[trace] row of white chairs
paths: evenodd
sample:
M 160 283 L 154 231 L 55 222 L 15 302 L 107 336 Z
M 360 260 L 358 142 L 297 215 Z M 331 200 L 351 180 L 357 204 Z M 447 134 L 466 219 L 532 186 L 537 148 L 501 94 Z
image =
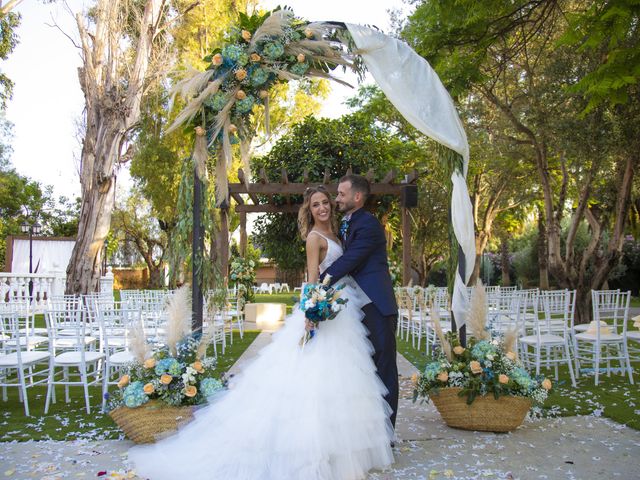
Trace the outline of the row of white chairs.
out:
M 601 367 L 604 363 L 608 376 L 613 371 L 612 362 L 616 361 L 620 364 L 619 373 L 628 375 L 629 381 L 633 383 L 631 360 L 640 360 L 640 331 L 629 329 L 629 308 L 631 293 L 617 290 L 592 291 L 593 323 L 585 325 L 575 325 L 575 291 L 565 290 L 552 291 L 524 290 L 486 287 L 488 327 L 494 333 L 503 334 L 508 330 L 515 328 L 519 337 L 517 345 L 520 356 L 527 367 L 535 370 L 538 375 L 542 367 L 554 367 L 557 379 L 559 364 L 566 364 L 573 384 L 582 371 L 594 371 L 596 385 L 599 381 Z M 448 296 L 445 289 L 424 289 L 407 287 L 396 292 L 400 311 L 397 334 L 406 340 L 411 336 L 413 346 L 420 349 L 421 339 L 425 340 L 427 355 L 437 340 L 431 318 L 432 308 L 437 308 L 441 318 L 448 320 Z M 442 321 L 444 331 L 450 331 L 450 321 Z
M 167 317 L 165 308 L 168 295 L 159 295 L 153 300 L 152 295 L 131 293 L 122 303 L 97 295 L 87 295 L 82 297 L 64 296 L 50 299 L 45 312 L 46 328 L 36 328 L 34 324 L 34 313 L 27 302 L 22 303 L 4 304 L 0 309 L 0 384 L 3 394 L 3 400 L 7 401 L 7 387 L 18 387 L 26 416 L 30 415 L 26 389 L 36 385 L 47 384 L 47 394 L 44 413 L 48 413 L 51 402 L 56 403 L 55 386 L 62 385 L 65 390 L 65 400 L 69 402 L 69 386 L 83 387 L 86 409 L 90 413 L 89 386 L 101 385 L 103 394 L 102 409 L 106 407 L 106 394 L 110 385 L 117 383 L 121 368 L 133 359 L 133 355 L 129 350 L 131 328 L 139 328 L 144 334 L 150 350 L 163 344 Z M 205 321 L 224 319 L 222 323 L 213 325 L 214 334 L 211 340 L 214 346 L 214 355 L 218 356 L 217 343 L 221 342 L 223 355 L 226 342 L 226 333 L 233 342 L 232 320 L 243 336 L 243 324 L 242 303 L 239 308 L 231 302 L 217 313 L 208 308 Z M 219 326 L 222 336 L 215 331 Z

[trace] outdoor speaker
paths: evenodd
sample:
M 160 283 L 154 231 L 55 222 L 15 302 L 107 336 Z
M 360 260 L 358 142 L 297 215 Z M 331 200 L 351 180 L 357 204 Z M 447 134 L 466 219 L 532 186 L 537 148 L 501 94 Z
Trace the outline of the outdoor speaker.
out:
M 402 187 L 401 194 L 401 206 L 407 208 L 412 208 L 417 207 L 418 203 L 418 192 L 417 185 L 406 185 Z

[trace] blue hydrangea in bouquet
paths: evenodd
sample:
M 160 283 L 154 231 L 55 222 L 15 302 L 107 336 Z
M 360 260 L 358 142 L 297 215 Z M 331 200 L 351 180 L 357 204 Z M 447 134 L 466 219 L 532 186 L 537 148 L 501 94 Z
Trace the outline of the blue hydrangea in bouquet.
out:
M 305 333 L 300 343 L 304 346 L 314 336 L 315 332 L 321 322 L 335 318 L 349 300 L 341 297 L 341 290 L 345 287 L 344 283 L 333 287 L 329 286 L 331 276 L 327 275 L 321 283 L 309 283 L 305 285 L 301 293 L 300 308 L 305 314 L 306 319 L 310 321 L 314 324 L 314 330 Z

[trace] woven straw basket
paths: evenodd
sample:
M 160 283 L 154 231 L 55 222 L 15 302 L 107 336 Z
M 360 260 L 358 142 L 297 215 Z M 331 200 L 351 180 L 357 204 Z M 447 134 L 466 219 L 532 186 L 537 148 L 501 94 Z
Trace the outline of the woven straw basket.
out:
M 496 400 L 492 395 L 476 397 L 471 405 L 467 405 L 466 397 L 457 396 L 462 388 L 443 388 L 436 394 L 432 394 L 430 397 L 446 424 L 451 427 L 468 430 L 499 432 L 506 432 L 514 430 L 521 425 L 531 406 L 531 401 L 525 397 L 502 396 Z
M 168 435 L 174 431 L 181 425 L 190 421 L 193 417 L 193 407 L 189 406 L 176 407 L 167 405 L 157 400 L 151 400 L 138 408 L 119 407 L 108 413 L 117 425 L 118 425 L 128 438 L 138 444 L 149 443 L 153 443 L 158 439 Z

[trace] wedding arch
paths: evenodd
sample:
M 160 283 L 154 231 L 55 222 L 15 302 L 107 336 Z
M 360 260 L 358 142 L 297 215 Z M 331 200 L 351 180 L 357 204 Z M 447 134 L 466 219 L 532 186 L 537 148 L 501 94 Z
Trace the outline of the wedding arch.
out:
M 469 149 L 465 131 L 450 96 L 429 63 L 405 43 L 367 26 L 330 21 L 312 22 L 297 18 L 290 9 L 277 9 L 270 12 L 248 16 L 241 13 L 238 24 L 231 29 L 223 46 L 213 51 L 204 59 L 211 62 L 205 72 L 195 72 L 177 84 L 176 90 L 185 100 L 185 106 L 168 131 L 184 126 L 195 128 L 195 140 L 193 156 L 197 177 L 207 179 L 209 156 L 215 158 L 215 193 L 218 206 L 229 205 L 229 189 L 227 173 L 232 161 L 232 144 L 239 144 L 244 171 L 250 172 L 250 147 L 255 131 L 253 110 L 264 109 L 265 127 L 268 132 L 270 89 L 276 84 L 304 78 L 326 78 L 342 83 L 346 83 L 331 73 L 339 66 L 353 70 L 361 80 L 367 70 L 394 106 L 415 128 L 441 145 L 439 156 L 451 175 L 451 253 L 457 264 L 453 285 L 452 310 L 456 328 L 464 327 L 467 307 L 466 284 L 472 272 L 475 259 L 475 245 L 472 210 L 466 183 Z M 199 321 L 194 318 L 194 329 L 201 329 L 201 316 Z M 194 224 L 194 247 L 199 233 Z M 250 189 L 250 180 L 244 176 L 245 187 Z

